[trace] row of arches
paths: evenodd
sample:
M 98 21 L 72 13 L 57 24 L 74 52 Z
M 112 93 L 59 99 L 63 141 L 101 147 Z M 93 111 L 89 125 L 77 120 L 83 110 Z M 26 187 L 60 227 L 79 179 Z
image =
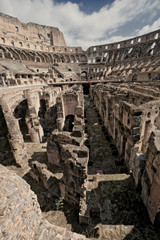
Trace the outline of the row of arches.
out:
M 100 63 L 98 62 L 115 63 L 113 62 L 128 60 L 137 58 L 148 57 L 152 56 L 157 55 L 160 53 L 160 39 L 156 39 L 149 42 L 133 45 L 134 46 L 120 48 L 112 50 L 104 50 L 104 52 L 97 52 L 90 54 L 90 56 L 88 58 L 88 63 Z
M 87 62 L 87 58 L 85 54 L 61 54 L 59 53 L 55 54 L 44 52 L 33 51 L 18 49 L 10 47 L 8 47 L 0 46 L 0 58 L 5 58 L 17 60 L 28 61 L 38 62 L 45 63 L 56 63 L 54 62 L 70 63 Z
M 156 72 L 160 62 L 159 58 L 155 58 L 154 60 L 148 59 L 141 59 L 132 61 L 116 63 L 114 65 L 112 64 L 107 64 L 107 66 L 99 65 L 94 66 L 92 65 L 89 69 L 88 74 L 88 78 L 90 79 L 94 79 L 98 78 L 99 79 L 104 78 L 108 76 L 115 75 L 121 76 L 133 74 L 133 78 L 132 81 L 134 81 L 134 79 L 137 79 L 137 74 L 140 73 L 147 73 L 148 71 L 148 79 L 150 74 L 154 75 L 153 78 L 157 78 L 158 74 L 158 72 Z

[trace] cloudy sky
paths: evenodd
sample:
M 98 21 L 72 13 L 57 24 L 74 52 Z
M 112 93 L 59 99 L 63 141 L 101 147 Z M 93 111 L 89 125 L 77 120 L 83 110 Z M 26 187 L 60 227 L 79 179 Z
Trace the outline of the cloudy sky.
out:
M 69 1 L 65 0 L 0 0 L 0 11 L 15 17 L 24 22 L 32 22 L 57 27 L 63 32 L 68 46 L 82 46 L 84 50 L 89 46 L 114 42 L 140 35 L 156 30 L 160 28 L 160 0 L 79 0 L 73 0 Z

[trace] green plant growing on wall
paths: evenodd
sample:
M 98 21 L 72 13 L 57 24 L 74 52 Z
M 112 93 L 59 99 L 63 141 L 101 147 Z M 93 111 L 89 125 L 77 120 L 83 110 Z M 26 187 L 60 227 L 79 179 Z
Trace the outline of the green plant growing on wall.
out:
M 63 203 L 64 197 L 59 197 L 59 198 L 56 202 L 56 211 L 62 210 L 63 208 Z

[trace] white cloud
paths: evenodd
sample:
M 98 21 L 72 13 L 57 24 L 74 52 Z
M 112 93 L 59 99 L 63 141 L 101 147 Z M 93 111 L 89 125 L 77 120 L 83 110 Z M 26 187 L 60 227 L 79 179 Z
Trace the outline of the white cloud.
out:
M 138 30 L 137 29 L 137 34 L 140 35 L 146 34 L 146 33 L 154 31 L 160 28 L 160 18 L 158 18 L 153 24 L 144 26 L 142 29 Z
M 0 0 L 0 7 L 1 11 L 12 16 L 17 17 L 22 21 L 27 22 L 34 22 L 46 25 L 57 27 L 63 32 L 67 43 L 67 45 L 78 46 L 78 45 L 86 48 L 92 45 L 106 43 L 110 40 L 116 39 L 117 42 L 123 39 L 123 31 L 121 34 L 116 36 L 116 31 L 121 27 L 125 27 L 126 24 L 133 23 L 138 17 L 141 23 L 145 24 L 144 16 L 148 15 L 152 21 L 154 16 L 160 12 L 160 7 L 159 0 L 116 0 L 110 5 L 106 5 L 97 12 L 93 12 L 92 14 L 86 14 L 81 11 L 78 4 L 74 4 L 70 2 L 58 4 L 51 0 Z M 160 26 L 159 19 L 153 23 L 151 22 L 140 30 L 136 32 L 137 26 L 134 31 L 139 34 L 154 30 Z

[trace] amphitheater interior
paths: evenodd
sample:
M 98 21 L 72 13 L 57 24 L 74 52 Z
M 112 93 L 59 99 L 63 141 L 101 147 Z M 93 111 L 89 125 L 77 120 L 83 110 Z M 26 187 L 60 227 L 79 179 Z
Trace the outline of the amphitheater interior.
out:
M 58 28 L 29 23 L 25 24 L 10 16 L 0 13 L 0 157 L 0 177 L 1 181 L 0 200 L 0 239 L 5 240 L 41 240 L 74 240 L 89 239 L 116 240 L 139 240 L 160 239 L 160 111 L 160 30 L 120 42 L 89 47 L 85 52 L 81 47 L 67 47 L 63 34 Z

